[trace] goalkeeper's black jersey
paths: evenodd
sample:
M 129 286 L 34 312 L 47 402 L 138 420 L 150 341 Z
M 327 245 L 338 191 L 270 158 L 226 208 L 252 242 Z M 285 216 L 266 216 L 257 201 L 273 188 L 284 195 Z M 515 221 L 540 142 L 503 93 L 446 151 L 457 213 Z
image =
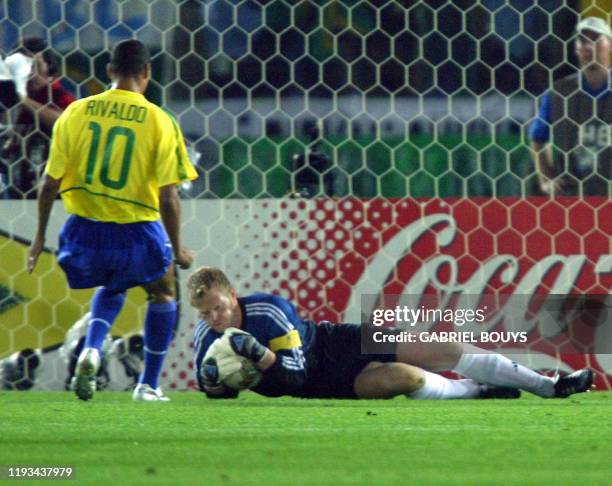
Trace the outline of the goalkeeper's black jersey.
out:
M 264 373 L 264 377 L 253 390 L 265 396 L 300 395 L 300 389 L 307 375 L 308 362 L 311 354 L 315 333 L 315 323 L 300 319 L 294 306 L 284 298 L 270 294 L 259 293 L 237 299 L 243 314 L 242 329 L 251 334 L 260 342 L 276 354 L 277 360 L 271 372 Z M 200 321 L 195 330 L 194 343 L 194 368 L 200 388 L 203 388 L 198 371 L 209 346 L 222 335 L 209 327 L 205 321 Z

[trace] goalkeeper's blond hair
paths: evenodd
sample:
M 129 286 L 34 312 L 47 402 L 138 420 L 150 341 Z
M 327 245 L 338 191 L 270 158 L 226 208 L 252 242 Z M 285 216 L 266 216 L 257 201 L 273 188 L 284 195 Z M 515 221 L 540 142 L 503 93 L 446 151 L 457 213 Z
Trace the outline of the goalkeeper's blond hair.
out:
M 229 293 L 234 289 L 224 272 L 218 268 L 214 267 L 203 266 L 194 271 L 190 276 L 187 282 L 187 287 L 191 301 L 198 301 L 205 297 L 212 288 Z

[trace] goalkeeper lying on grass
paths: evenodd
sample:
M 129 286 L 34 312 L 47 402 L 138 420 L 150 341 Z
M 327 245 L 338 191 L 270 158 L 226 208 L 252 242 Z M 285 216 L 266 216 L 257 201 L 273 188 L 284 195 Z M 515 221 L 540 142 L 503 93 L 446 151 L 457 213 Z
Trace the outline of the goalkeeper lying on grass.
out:
M 388 398 L 403 394 L 416 399 L 486 398 L 518 398 L 522 389 L 544 397 L 563 397 L 590 390 L 594 373 L 587 368 L 557 379 L 541 375 L 500 355 L 457 343 L 398 343 L 395 354 L 361 354 L 361 326 L 350 324 L 313 323 L 299 318 L 294 306 L 282 297 L 261 293 L 239 298 L 224 272 L 216 268 L 202 267 L 191 275 L 187 284 L 191 303 L 199 312 L 202 320 L 196 328 L 194 343 L 195 352 L 194 367 L 200 388 L 211 398 L 234 398 L 239 392 L 223 384 L 226 357 L 220 360 L 219 356 L 236 356 L 250 360 L 261 372 L 261 379 L 253 383 L 252 390 L 266 396 L 288 395 L 306 398 Z M 469 378 L 460 380 L 449 380 L 433 372 L 451 370 Z M 222 353 L 206 353 L 218 339 L 212 350 Z

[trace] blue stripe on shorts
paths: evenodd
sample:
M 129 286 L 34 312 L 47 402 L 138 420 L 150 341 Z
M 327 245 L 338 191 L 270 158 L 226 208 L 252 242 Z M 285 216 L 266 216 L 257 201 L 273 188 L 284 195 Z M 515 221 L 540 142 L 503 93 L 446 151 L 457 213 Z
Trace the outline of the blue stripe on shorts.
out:
M 74 289 L 90 288 L 101 286 L 120 291 L 133 287 L 153 282 L 165 275 L 172 261 L 172 249 L 164 228 L 160 221 L 123 224 L 90 220 L 72 214 L 60 232 L 58 262 L 66 274 L 70 287 Z

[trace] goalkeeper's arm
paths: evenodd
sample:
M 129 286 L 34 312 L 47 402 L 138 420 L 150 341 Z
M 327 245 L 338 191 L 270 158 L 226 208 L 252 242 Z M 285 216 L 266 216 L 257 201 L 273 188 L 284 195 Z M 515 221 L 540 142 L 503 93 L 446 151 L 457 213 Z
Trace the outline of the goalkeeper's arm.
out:
M 248 333 L 244 332 L 237 332 L 230 336 L 230 343 L 233 350 L 238 354 L 251 360 L 263 372 L 265 376 L 273 380 L 278 384 L 290 390 L 300 388 L 304 383 L 306 379 L 306 371 L 302 354 L 301 348 L 293 348 L 275 353 L 257 341 L 255 337 Z
M 305 383 L 306 377 L 306 370 L 302 362 L 296 366 L 294 358 L 289 356 L 285 356 L 284 352 L 275 353 L 266 348 L 267 352 L 262 361 L 256 365 L 263 371 L 265 376 L 284 386 L 288 392 L 292 389 L 299 389 Z

